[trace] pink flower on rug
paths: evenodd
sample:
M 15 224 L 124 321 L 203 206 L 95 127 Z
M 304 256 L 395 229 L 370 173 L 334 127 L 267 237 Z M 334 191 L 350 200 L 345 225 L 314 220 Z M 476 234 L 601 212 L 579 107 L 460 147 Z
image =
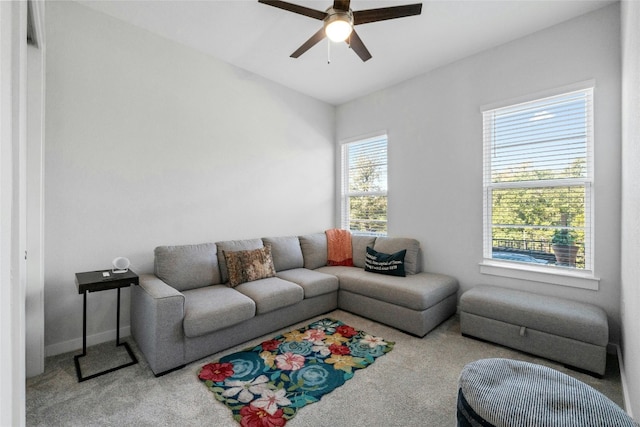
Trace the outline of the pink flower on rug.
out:
M 261 344 L 263 350 L 266 351 L 272 351 L 277 349 L 281 343 L 279 340 L 271 339 L 273 340 L 266 341 L 262 343 Z
M 198 376 L 201 380 L 210 380 L 214 382 L 218 382 L 223 381 L 234 374 L 233 364 L 229 363 L 210 363 L 203 366 Z
M 346 346 L 345 345 L 331 344 L 329 348 L 330 352 L 335 355 L 347 355 L 351 353 L 350 349 Z
M 306 331 L 304 335 L 304 339 L 310 341 L 314 342 L 321 341 L 325 338 L 326 334 L 323 330 L 315 329 L 310 329 Z
M 374 348 L 378 346 L 386 346 L 387 344 L 382 338 L 371 336 L 373 335 L 365 335 L 365 337 L 359 341 L 361 342 L 359 343 L 368 344 L 370 348 Z
M 358 332 L 357 330 L 350 326 L 346 325 L 341 325 L 336 328 L 336 332 L 340 334 L 345 337 L 349 338 L 355 336 Z
M 279 406 L 288 406 L 292 403 L 289 399 L 285 397 L 286 393 L 285 389 L 272 390 L 268 389 L 263 392 L 261 397 L 251 402 L 252 406 L 263 409 L 271 415 L 274 415 L 278 409 Z
M 283 417 L 283 413 L 282 409 L 275 410 L 274 414 L 270 414 L 262 408 L 257 408 L 251 405 L 241 407 L 240 414 L 242 416 L 240 423 L 242 427 L 281 427 L 285 425 L 286 421 Z
M 285 370 L 290 370 L 292 371 L 301 369 L 304 365 L 305 357 L 299 354 L 295 354 L 290 352 L 286 352 L 286 353 L 276 356 L 276 364 L 278 369 Z

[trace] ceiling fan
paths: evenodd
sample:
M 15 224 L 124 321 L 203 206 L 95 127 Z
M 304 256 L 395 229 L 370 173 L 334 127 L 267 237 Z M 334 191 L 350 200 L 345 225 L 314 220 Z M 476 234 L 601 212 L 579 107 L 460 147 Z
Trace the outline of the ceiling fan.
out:
M 291 58 L 297 58 L 327 36 L 332 41 L 341 42 L 345 40 L 363 61 L 369 60 L 372 56 L 352 26 L 391 19 L 417 15 L 421 13 L 422 3 L 365 10 L 355 11 L 350 10 L 350 0 L 334 0 L 333 5 L 324 12 L 283 1 L 265 0 L 257 0 L 261 3 L 313 18 L 324 22 L 323 27 L 291 54 Z

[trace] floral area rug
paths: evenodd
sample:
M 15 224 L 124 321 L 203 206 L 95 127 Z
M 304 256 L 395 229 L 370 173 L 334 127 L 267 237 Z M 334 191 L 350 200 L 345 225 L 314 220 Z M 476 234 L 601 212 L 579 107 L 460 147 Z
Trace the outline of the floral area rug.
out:
M 305 405 L 319 401 L 321 397 L 337 388 L 353 377 L 355 370 L 366 368 L 379 357 L 392 350 L 394 343 L 358 330 L 339 321 L 326 318 L 315 322 L 303 328 L 292 331 L 263 342 L 255 347 L 223 357 L 217 362 L 205 364 L 197 375 L 214 394 L 216 399 L 230 407 L 235 420 L 243 426 L 258 427 L 270 427 L 283 426 Z

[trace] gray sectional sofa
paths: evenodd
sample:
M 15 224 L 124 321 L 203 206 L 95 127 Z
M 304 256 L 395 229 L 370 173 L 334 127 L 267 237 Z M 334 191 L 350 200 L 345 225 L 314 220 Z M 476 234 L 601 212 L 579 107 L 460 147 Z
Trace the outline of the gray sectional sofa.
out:
M 139 286 L 132 287 L 131 306 L 131 332 L 154 373 L 160 375 L 211 354 L 290 325 L 339 308 L 383 323 L 421 337 L 456 312 L 458 285 L 455 278 L 420 271 L 420 245 L 415 239 L 361 236 L 352 235 L 353 266 L 327 266 L 327 240 L 324 232 L 310 235 L 265 238 L 179 246 L 162 246 L 155 249 L 155 274 L 140 275 Z M 276 276 L 242 283 L 234 287 L 228 286 L 229 274 L 224 253 L 259 249 L 270 246 Z M 390 254 L 406 250 L 404 265 L 407 277 L 397 277 L 369 272 L 364 269 L 367 245 L 379 252 Z

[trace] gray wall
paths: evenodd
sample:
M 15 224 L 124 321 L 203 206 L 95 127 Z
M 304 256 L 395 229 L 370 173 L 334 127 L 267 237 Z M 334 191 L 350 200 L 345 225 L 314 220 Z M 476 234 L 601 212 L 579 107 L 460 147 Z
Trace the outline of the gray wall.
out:
M 622 44 L 623 48 L 622 77 L 622 237 L 622 293 L 621 297 L 623 358 L 626 377 L 626 388 L 628 395 L 630 408 L 636 417 L 640 416 L 640 264 L 640 170 L 638 166 L 640 162 L 640 2 L 626 1 L 622 3 Z
M 391 235 L 415 236 L 423 244 L 425 270 L 451 274 L 460 280 L 462 292 L 479 283 L 488 283 L 566 297 L 597 304 L 605 309 L 609 316 L 612 342 L 618 342 L 620 331 L 620 78 L 620 6 L 616 4 L 529 36 L 467 58 L 387 89 L 382 90 L 338 107 L 337 120 L 337 137 L 339 141 L 386 128 L 389 139 L 389 231 Z M 595 291 L 481 274 L 478 268 L 483 256 L 482 189 L 482 125 L 481 106 L 545 91 L 595 78 L 595 274 L 601 278 L 599 290 Z
M 71 2 L 47 2 L 46 144 L 45 165 L 45 342 L 48 355 L 81 348 L 82 321 L 82 300 L 74 284 L 74 272 L 109 268 L 115 256 L 128 256 L 136 273 L 152 271 L 153 250 L 156 245 L 194 243 L 278 235 L 294 235 L 320 231 L 334 225 L 334 152 L 335 108 L 185 47 Z M 115 339 L 115 291 L 89 294 L 89 343 Z M 123 333 L 127 334 L 129 322 L 129 290 L 123 291 Z

